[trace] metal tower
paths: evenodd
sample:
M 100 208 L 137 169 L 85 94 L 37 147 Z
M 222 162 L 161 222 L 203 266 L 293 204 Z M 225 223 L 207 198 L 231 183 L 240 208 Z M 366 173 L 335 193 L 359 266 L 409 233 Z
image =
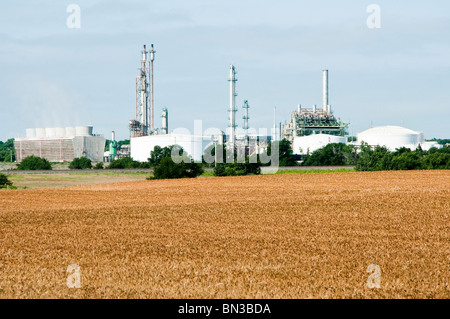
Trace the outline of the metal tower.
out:
M 155 52 L 153 44 L 151 44 L 150 57 L 150 131 L 151 135 L 155 130 L 154 125 L 154 73 L 153 64 L 155 57 Z
M 136 76 L 136 119 L 130 121 L 129 126 L 130 132 L 132 137 L 150 135 L 154 133 L 154 113 L 153 80 L 153 64 L 155 51 L 154 51 L 152 43 L 150 53 L 150 60 L 148 60 L 147 55 L 150 52 L 146 50 L 146 45 L 143 46 L 141 65 L 138 76 Z
M 230 121 L 229 125 L 230 129 L 230 139 L 229 141 L 230 147 L 234 147 L 235 141 L 235 128 L 237 127 L 236 122 L 236 111 L 237 113 L 236 104 L 236 95 L 237 97 L 236 88 L 236 80 L 237 82 L 236 73 L 237 73 L 235 68 L 233 64 L 230 67 L 229 79 L 228 80 L 230 83 L 230 107 L 229 109 L 230 115 L 229 117 Z
M 244 114 L 243 118 L 244 120 L 244 124 L 243 128 L 245 131 L 245 137 L 249 136 L 248 135 L 249 124 L 248 123 L 249 118 L 248 111 L 249 107 L 248 100 L 244 100 L 244 106 L 243 104 Z

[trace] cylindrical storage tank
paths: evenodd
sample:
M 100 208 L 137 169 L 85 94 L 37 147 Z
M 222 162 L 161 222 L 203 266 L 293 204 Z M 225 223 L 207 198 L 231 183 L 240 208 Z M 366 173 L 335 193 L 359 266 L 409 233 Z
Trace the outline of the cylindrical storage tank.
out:
M 75 136 L 76 131 L 75 128 L 76 127 L 65 127 L 65 136 L 67 137 L 71 137 Z
M 45 138 L 46 136 L 46 132 L 45 128 L 36 128 L 36 137 L 39 138 Z
M 56 137 L 56 129 L 54 128 L 45 128 L 45 133 L 47 138 L 51 138 Z
M 29 138 L 35 138 L 36 136 L 36 129 L 34 128 L 27 128 L 26 131 L 26 137 Z
M 78 136 L 87 136 L 92 135 L 92 127 L 86 126 L 79 126 L 75 127 L 75 135 Z
M 57 127 L 56 129 L 55 127 L 55 131 L 56 137 L 65 137 L 66 135 L 66 133 L 65 128 L 61 127 Z

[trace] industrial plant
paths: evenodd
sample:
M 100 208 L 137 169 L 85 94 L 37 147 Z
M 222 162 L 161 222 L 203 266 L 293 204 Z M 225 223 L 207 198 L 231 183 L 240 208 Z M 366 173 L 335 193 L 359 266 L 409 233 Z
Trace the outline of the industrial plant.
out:
M 292 152 L 300 157 L 311 153 L 331 143 L 339 143 L 359 145 L 364 142 L 374 147 L 377 145 L 384 146 L 391 150 L 402 147 L 415 149 L 419 146 L 426 150 L 432 147 L 440 147 L 436 142 L 425 142 L 423 133 L 396 126 L 375 127 L 358 134 L 356 141 L 347 142 L 347 129 L 350 123 L 344 123 L 334 113 L 329 102 L 328 70 L 323 70 L 322 106 L 302 107 L 300 103 L 283 125 L 280 121 L 278 132 L 274 111 L 274 127 L 271 135 L 259 135 L 250 131 L 249 114 L 250 104 L 248 100 L 243 101 L 242 130 L 237 131 L 237 112 L 236 93 L 237 73 L 235 65 L 229 66 L 229 91 L 228 126 L 226 131 L 207 136 L 169 132 L 169 115 L 167 107 L 161 110 L 161 128 L 156 128 L 155 123 L 154 86 L 154 64 L 156 52 L 152 43 L 148 52 L 146 44 L 141 52 L 140 68 L 135 80 L 136 92 L 135 118 L 129 121 L 130 145 L 118 145 L 113 130 L 108 152 L 104 152 L 106 138 L 92 133 L 92 126 L 57 128 L 36 128 L 26 130 L 26 137 L 16 138 L 14 143 L 18 162 L 28 156 L 33 155 L 46 158 L 53 162 L 62 162 L 71 161 L 77 157 L 86 157 L 95 162 L 106 162 L 123 157 L 132 157 L 135 161 L 146 162 L 155 146 L 165 147 L 178 144 L 196 161 L 200 162 L 207 146 L 214 144 L 224 144 L 228 150 L 232 150 L 239 157 L 259 154 L 266 150 L 270 142 L 280 139 L 285 139 L 291 142 Z
M 32 155 L 41 157 L 53 162 L 69 162 L 78 157 L 86 157 L 95 162 L 101 162 L 103 159 L 105 144 L 105 138 L 99 135 L 93 134 L 93 126 L 78 126 L 76 127 L 40 128 L 32 128 L 26 129 L 26 137 L 19 138 L 15 138 L 14 144 L 17 162 L 21 162 L 25 158 Z

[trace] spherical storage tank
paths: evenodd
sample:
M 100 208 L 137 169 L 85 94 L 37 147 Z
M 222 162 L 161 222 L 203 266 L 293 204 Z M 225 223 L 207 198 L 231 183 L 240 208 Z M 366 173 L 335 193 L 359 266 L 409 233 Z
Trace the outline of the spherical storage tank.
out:
M 391 152 L 398 148 L 405 147 L 412 149 L 415 149 L 418 145 L 418 144 L 423 142 L 424 138 L 423 134 L 403 127 L 397 126 L 382 126 L 371 128 L 358 134 L 357 135 L 357 141 L 359 145 L 363 141 L 372 146 L 386 146 Z

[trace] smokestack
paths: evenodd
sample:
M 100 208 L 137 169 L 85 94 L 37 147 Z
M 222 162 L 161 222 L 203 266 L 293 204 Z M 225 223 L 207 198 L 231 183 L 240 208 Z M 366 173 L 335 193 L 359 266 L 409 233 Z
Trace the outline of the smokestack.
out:
M 329 111 L 328 110 L 328 70 L 323 70 L 323 103 L 322 107 L 325 112 Z
M 237 97 L 236 91 L 236 87 L 235 89 L 237 79 L 236 76 L 236 70 L 234 66 L 235 65 L 230 65 L 229 81 L 230 83 L 230 110 L 229 108 L 230 116 L 230 143 L 234 148 L 235 138 L 235 134 L 236 122 L 235 118 L 236 114 L 236 95 Z
M 112 131 L 112 141 L 115 141 L 115 131 Z

